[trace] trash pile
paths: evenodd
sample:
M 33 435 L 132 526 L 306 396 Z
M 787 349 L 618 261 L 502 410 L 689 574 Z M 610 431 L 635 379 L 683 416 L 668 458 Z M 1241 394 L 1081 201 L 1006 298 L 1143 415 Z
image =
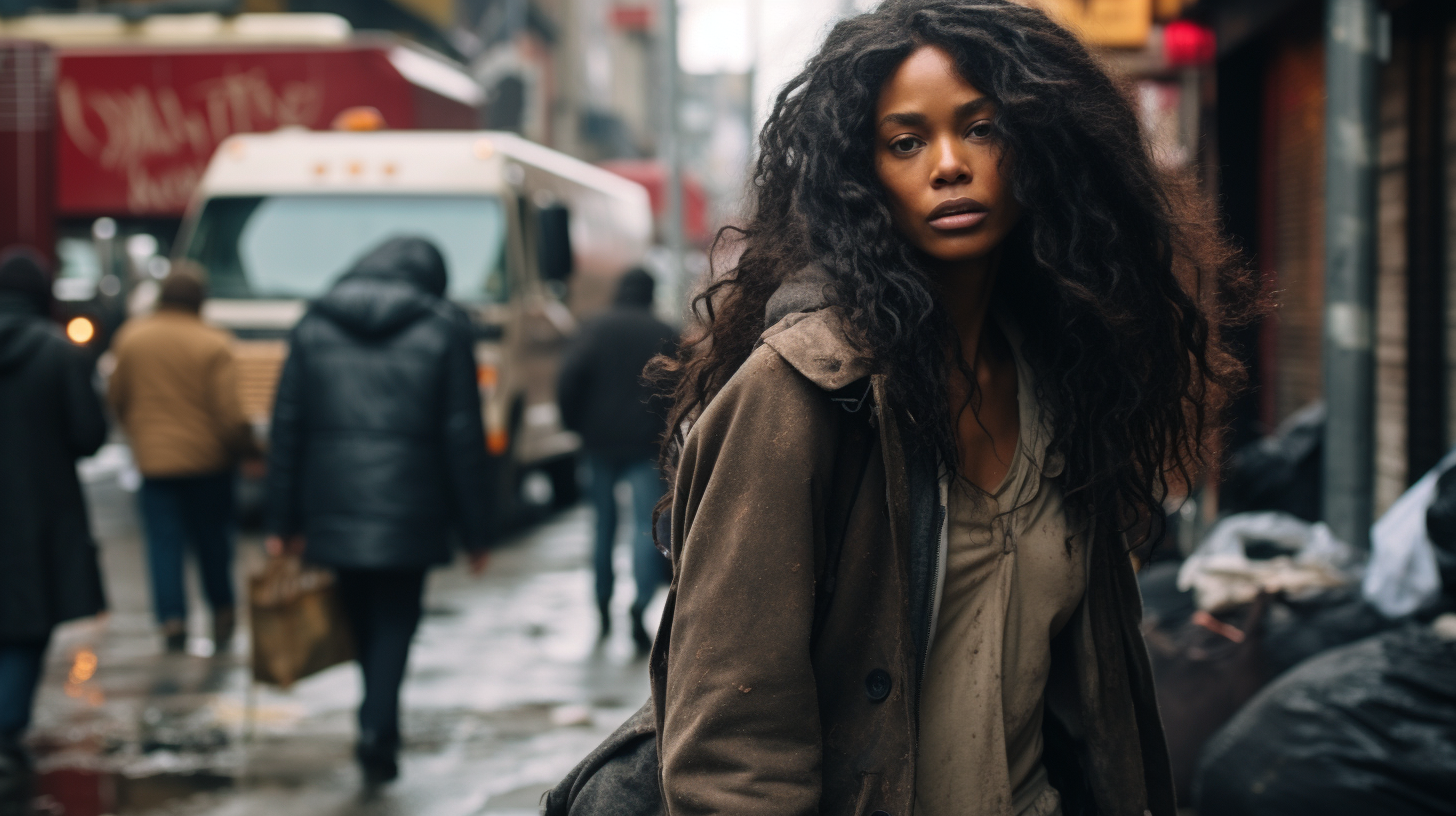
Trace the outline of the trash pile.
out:
M 1334 537 L 1317 516 L 1323 411 L 1316 405 L 1293 416 L 1272 436 L 1235 455 L 1221 505 L 1234 509 L 1214 526 L 1184 561 L 1153 563 L 1139 575 L 1145 607 L 1144 625 L 1180 801 L 1194 806 L 1200 816 L 1353 816 L 1357 814 L 1456 814 L 1456 449 L 1412 487 L 1372 528 L 1368 555 Z

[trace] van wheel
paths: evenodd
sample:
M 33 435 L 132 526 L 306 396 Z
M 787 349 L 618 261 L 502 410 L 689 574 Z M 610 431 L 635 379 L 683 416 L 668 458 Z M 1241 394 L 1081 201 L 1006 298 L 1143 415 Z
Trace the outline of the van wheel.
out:
M 525 523 L 521 495 L 523 472 L 517 460 L 517 440 L 524 412 L 522 403 L 518 401 L 513 406 L 509 415 L 507 449 L 495 459 L 498 472 L 494 501 L 501 527 L 506 530 L 515 530 Z

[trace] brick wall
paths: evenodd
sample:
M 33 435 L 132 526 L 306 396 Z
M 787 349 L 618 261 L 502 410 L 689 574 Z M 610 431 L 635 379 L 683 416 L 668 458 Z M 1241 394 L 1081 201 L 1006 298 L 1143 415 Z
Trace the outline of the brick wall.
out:
M 1266 78 L 1259 190 L 1261 235 L 1258 255 L 1260 271 L 1274 293 L 1277 307 L 1264 324 L 1261 343 L 1264 360 L 1262 419 L 1271 426 L 1322 395 L 1322 333 L 1324 302 L 1324 48 L 1317 30 L 1306 36 L 1279 44 L 1272 55 Z
M 1375 321 L 1375 513 L 1380 516 L 1400 495 L 1407 486 L 1407 404 L 1406 400 L 1407 344 L 1407 187 L 1409 54 L 1404 40 L 1396 39 L 1391 60 L 1381 70 L 1379 93 L 1379 116 L 1376 302 Z

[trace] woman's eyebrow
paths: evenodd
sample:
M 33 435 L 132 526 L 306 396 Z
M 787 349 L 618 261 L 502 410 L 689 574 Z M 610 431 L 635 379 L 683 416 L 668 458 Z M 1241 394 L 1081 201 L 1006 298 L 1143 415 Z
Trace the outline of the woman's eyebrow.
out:
M 920 127 L 925 125 L 928 121 L 926 116 L 920 113 L 904 112 L 893 112 L 883 117 L 880 122 L 881 126 L 888 124 L 912 127 Z
M 956 112 L 957 118 L 961 118 L 973 115 L 981 112 L 993 104 L 993 100 L 987 96 L 982 96 L 967 102 L 957 107 Z
M 879 126 L 896 125 L 912 127 L 922 127 L 927 124 L 928 118 L 925 114 L 917 112 L 893 112 L 885 115 L 880 121 Z M 979 113 L 993 104 L 993 100 L 987 96 L 981 96 L 957 106 L 955 110 L 955 118 L 960 119 Z

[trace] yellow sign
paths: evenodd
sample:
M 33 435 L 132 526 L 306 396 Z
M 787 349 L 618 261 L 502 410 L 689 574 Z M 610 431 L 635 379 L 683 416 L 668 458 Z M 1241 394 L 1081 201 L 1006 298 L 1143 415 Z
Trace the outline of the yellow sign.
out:
M 454 22 L 454 5 L 452 0 L 396 0 L 398 5 L 432 23 L 442 31 L 449 28 Z
M 1141 48 L 1146 46 L 1151 32 L 1154 0 L 1018 0 L 1024 4 L 1041 9 L 1058 22 L 1076 33 L 1089 45 L 1112 48 Z M 1168 5 L 1167 0 L 1159 0 L 1160 7 Z

